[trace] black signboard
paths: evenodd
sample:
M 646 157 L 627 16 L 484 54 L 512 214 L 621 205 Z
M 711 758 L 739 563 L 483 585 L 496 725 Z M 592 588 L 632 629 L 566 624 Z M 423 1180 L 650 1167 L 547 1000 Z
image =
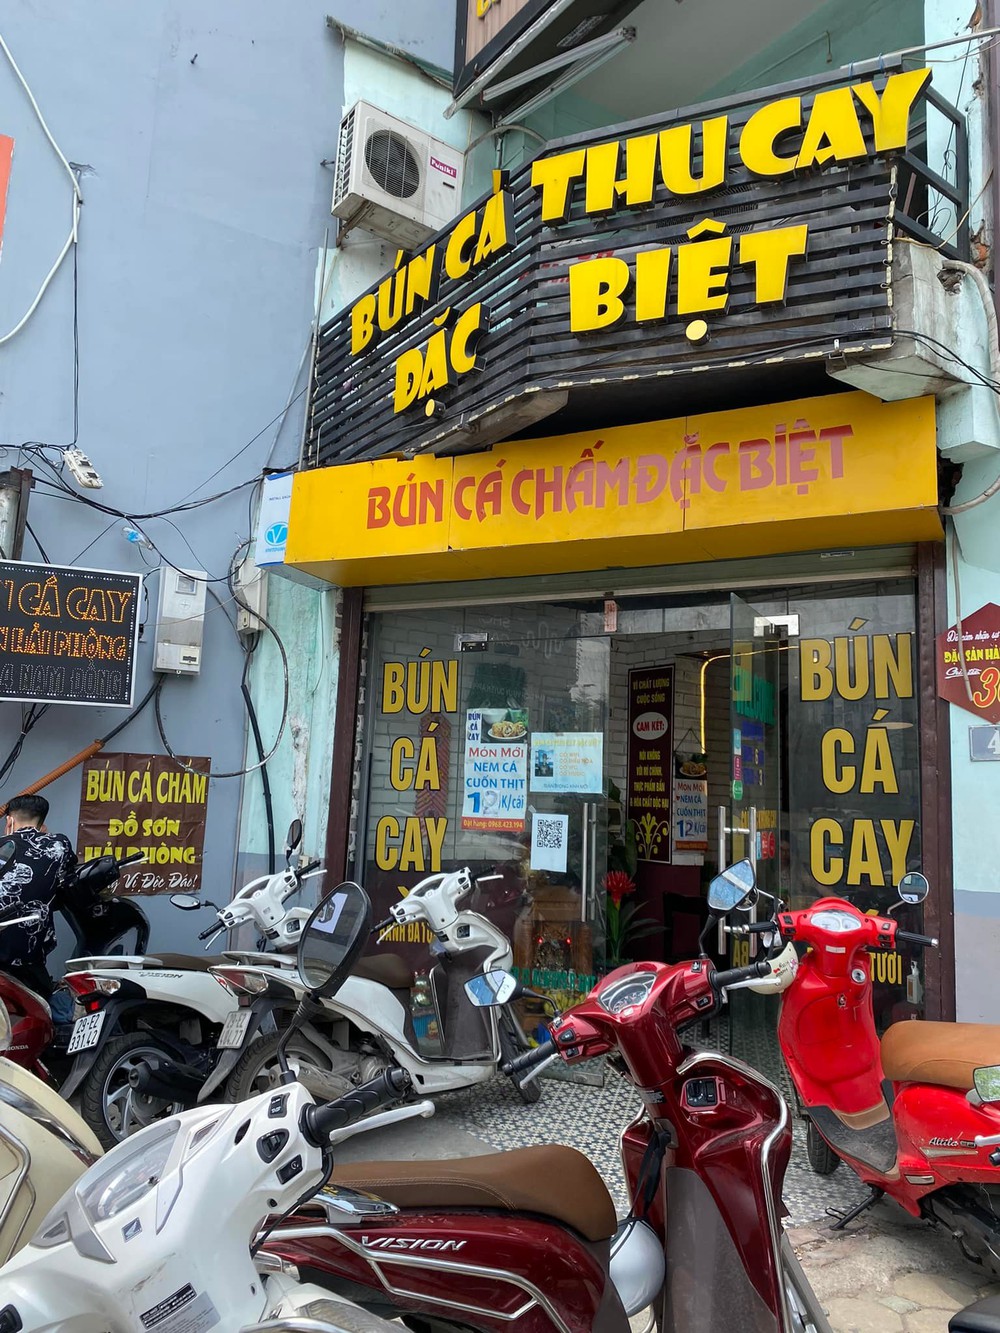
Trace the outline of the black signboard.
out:
M 669 394 L 690 396 L 693 373 L 703 385 L 706 370 L 750 379 L 757 394 L 767 373 L 821 374 L 825 359 L 889 348 L 893 340 L 889 238 L 907 223 L 898 201 L 916 160 L 906 146 L 921 113 L 930 73 L 885 61 L 885 68 L 854 76 L 847 71 L 748 93 L 555 142 L 509 177 L 497 172 L 493 190 L 322 328 L 318 348 L 305 465 L 322 466 L 425 452 L 480 451 L 546 420 L 549 435 L 590 428 L 595 418 L 612 423 L 669 416 Z M 817 393 L 816 383 L 783 386 L 784 396 Z
M 140 575 L 0 560 L 0 700 L 130 707 L 133 701 L 135 656 L 138 637 L 138 607 L 142 583 Z
M 671 798 L 673 782 L 673 711 L 674 667 L 665 666 L 630 671 L 628 677 L 628 816 L 636 824 L 636 838 L 640 860 L 669 863 L 671 859 Z

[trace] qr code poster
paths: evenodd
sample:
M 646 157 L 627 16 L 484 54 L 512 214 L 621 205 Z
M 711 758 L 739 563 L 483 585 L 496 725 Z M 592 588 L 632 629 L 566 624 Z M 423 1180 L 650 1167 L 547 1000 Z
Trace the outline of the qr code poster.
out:
M 564 814 L 544 814 L 534 813 L 532 820 L 530 863 L 532 869 L 564 873 L 567 867 L 568 832 L 569 816 Z

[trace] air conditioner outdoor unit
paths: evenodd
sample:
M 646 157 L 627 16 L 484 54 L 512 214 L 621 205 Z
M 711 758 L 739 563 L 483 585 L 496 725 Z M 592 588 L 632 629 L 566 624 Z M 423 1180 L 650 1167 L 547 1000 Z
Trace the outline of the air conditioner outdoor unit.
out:
M 340 125 L 332 213 L 350 226 L 361 226 L 404 249 L 414 249 L 454 219 L 461 206 L 463 155 L 425 132 L 361 100 L 348 111 Z

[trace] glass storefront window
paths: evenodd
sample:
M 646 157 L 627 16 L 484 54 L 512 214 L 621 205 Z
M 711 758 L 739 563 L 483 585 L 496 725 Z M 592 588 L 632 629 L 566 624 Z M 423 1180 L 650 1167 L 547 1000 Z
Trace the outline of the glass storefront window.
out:
M 919 740 L 915 609 L 912 584 L 904 581 L 851 587 L 789 598 L 788 609 L 800 615 L 800 636 L 790 647 L 788 680 L 789 791 L 787 859 L 788 896 L 796 907 L 814 900 L 818 893 L 848 897 L 864 911 L 894 912 L 902 928 L 922 933 L 922 907 L 899 907 L 895 886 L 907 871 L 921 869 Z M 923 1014 L 923 951 L 901 949 L 871 958 L 878 1027 Z
M 493 919 L 511 941 L 517 974 L 564 1005 L 590 988 L 608 963 L 606 874 L 626 863 L 625 846 L 634 834 L 639 854 L 629 901 L 649 924 L 637 957 L 692 957 L 704 914 L 704 887 L 718 857 L 718 809 L 725 805 L 745 825 L 748 803 L 758 807 L 756 855 L 765 879 L 795 906 L 846 893 L 864 910 L 886 911 L 898 902 L 894 886 L 905 871 L 920 868 L 920 778 L 914 590 L 910 580 L 747 591 L 742 639 L 734 642 L 727 594 L 624 600 L 612 624 L 593 600 L 390 611 L 370 616 L 354 872 L 370 891 L 378 918 L 425 876 L 466 866 L 486 879 L 465 904 Z M 754 618 L 798 616 L 798 633 L 776 638 L 767 718 L 756 718 L 756 695 L 739 701 L 737 723 L 729 717 L 737 668 L 754 634 Z M 903 952 L 872 960 L 877 1024 L 923 1013 L 923 958 Z M 424 974 L 433 964 L 434 935 L 423 926 L 385 942 Z M 904 929 L 922 931 L 922 910 L 906 906 L 895 913 Z M 781 747 L 762 768 L 755 725 Z M 751 780 L 766 768 L 766 800 Z M 734 727 L 740 732 L 739 772 L 734 769 Z
M 603 881 L 607 866 L 605 737 L 608 721 L 609 639 L 584 633 L 587 608 L 525 607 L 404 612 L 371 619 L 368 674 L 367 790 L 358 842 L 364 880 L 379 916 L 426 875 L 467 866 L 485 881 L 464 905 L 488 915 L 512 941 L 514 969 L 527 984 L 550 993 L 562 1008 L 592 988 L 603 967 Z M 423 926 L 386 943 L 406 953 L 416 969 L 427 969 L 435 941 Z

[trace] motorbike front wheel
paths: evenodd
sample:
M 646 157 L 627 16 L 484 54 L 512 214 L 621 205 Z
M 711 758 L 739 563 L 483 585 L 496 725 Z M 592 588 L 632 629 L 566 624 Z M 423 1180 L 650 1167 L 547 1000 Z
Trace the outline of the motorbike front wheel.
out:
M 502 1063 L 507 1062 L 532 1048 L 521 1030 L 514 1013 L 507 1007 L 502 1007 L 498 1015 L 498 1032 Z M 540 1082 L 537 1077 L 526 1083 L 520 1083 L 515 1076 L 511 1076 L 511 1080 L 515 1085 L 524 1104 L 536 1104 L 541 1096 Z
M 816 1128 L 812 1120 L 807 1118 L 807 1131 L 806 1148 L 808 1161 L 813 1172 L 823 1177 L 832 1174 L 838 1167 L 841 1159 L 828 1144 Z
M 132 1070 L 150 1057 L 172 1059 L 172 1053 L 149 1033 L 136 1032 L 120 1036 L 108 1041 L 96 1059 L 81 1089 L 81 1114 L 105 1148 L 110 1149 L 136 1131 L 156 1121 L 182 1111 L 185 1105 L 182 1101 L 174 1102 L 137 1091 L 131 1087 L 129 1077 Z

